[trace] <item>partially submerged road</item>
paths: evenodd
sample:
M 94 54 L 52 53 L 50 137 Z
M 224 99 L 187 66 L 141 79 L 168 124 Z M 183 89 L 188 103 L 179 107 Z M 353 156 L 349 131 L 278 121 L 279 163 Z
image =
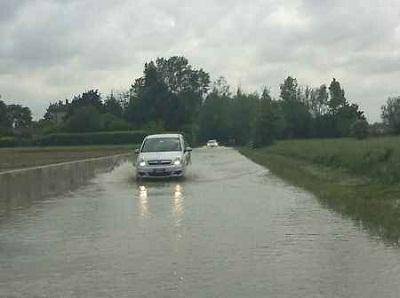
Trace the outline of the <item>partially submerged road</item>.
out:
M 285 183 L 231 149 L 219 148 L 215 149 L 198 149 L 193 152 L 193 164 L 186 180 L 135 183 L 132 164 L 125 163 L 110 173 L 100 175 L 76 191 L 63 196 L 36 201 L 27 208 L 15 206 L 0 218 L 0 297 L 42 296 L 55 297 L 285 297 L 397 297 L 400 292 L 400 251 L 371 237 L 352 221 L 322 207 L 312 195 Z

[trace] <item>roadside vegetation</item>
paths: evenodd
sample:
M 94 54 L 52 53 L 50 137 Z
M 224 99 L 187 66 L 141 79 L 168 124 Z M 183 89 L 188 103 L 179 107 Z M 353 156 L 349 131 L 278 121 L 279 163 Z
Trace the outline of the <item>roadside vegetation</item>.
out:
M 400 183 L 400 137 L 382 137 L 360 140 L 356 140 L 351 138 L 331 139 L 290 140 L 279 141 L 273 146 L 265 148 L 264 152 L 305 161 L 313 164 L 335 168 L 343 169 L 352 174 L 365 177 L 387 184 Z
M 380 236 L 391 243 L 398 245 L 400 237 L 400 137 L 383 137 L 360 140 L 347 138 L 337 139 L 288 140 L 277 142 L 273 145 L 268 147 L 253 149 L 246 147 L 240 149 L 241 153 L 258 163 L 267 167 L 275 174 L 296 185 L 304 188 L 315 194 L 323 204 L 358 221 L 372 233 Z

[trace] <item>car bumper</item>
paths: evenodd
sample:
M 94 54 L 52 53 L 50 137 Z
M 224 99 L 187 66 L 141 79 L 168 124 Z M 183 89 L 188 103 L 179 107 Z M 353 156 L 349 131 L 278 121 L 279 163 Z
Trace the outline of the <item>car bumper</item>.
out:
M 180 166 L 169 166 L 167 167 L 138 167 L 136 170 L 136 174 L 137 178 L 161 178 L 176 177 L 180 177 L 184 176 L 185 172 L 185 171 L 184 167 Z

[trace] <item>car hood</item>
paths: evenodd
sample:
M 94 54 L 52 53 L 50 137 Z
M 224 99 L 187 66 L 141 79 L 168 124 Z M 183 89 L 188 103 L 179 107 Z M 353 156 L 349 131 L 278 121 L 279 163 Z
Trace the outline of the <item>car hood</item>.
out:
M 143 152 L 139 154 L 138 159 L 141 160 L 141 159 L 148 160 L 173 160 L 179 157 L 180 158 L 182 158 L 183 154 L 183 153 L 179 151 L 173 152 Z

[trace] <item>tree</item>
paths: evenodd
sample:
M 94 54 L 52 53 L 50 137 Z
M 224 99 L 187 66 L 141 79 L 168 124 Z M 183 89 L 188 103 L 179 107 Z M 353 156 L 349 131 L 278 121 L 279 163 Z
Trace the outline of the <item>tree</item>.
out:
M 142 126 L 151 121 L 164 120 L 168 112 L 167 110 L 172 108 L 169 104 L 169 99 L 171 94 L 168 90 L 168 87 L 165 83 L 161 75 L 158 71 L 155 63 L 152 61 L 145 64 L 144 72 L 144 76 L 135 80 L 135 82 L 131 89 L 131 98 L 130 103 L 132 103 L 129 109 L 136 108 L 136 111 L 131 111 L 132 115 L 136 114 L 137 125 Z
M 104 111 L 107 113 L 109 113 L 117 117 L 121 118 L 123 113 L 123 109 L 120 102 L 117 100 L 113 93 L 111 93 L 106 99 L 104 103 Z
M 47 109 L 45 114 L 44 116 L 44 120 L 46 120 L 53 123 L 53 124 L 57 125 L 61 124 L 64 120 L 64 118 L 67 114 L 69 104 L 68 100 L 65 100 L 65 104 L 62 100 L 59 101 L 55 103 L 51 103 Z
M 33 124 L 33 130 L 35 134 L 47 134 L 54 133 L 58 132 L 60 128 L 54 121 L 48 119 L 44 119 L 44 118 L 32 123 Z
M 327 111 L 329 95 L 327 91 L 327 88 L 325 84 L 324 84 L 317 88 L 311 90 L 310 97 L 310 108 L 313 115 L 313 116 L 318 117 L 324 115 Z
M 330 111 L 334 116 L 342 106 L 343 107 L 346 103 L 345 93 L 343 89 L 341 87 L 339 82 L 334 78 L 333 79 L 329 87 L 330 99 L 328 103 Z
M 132 96 L 130 93 L 128 103 L 123 113 L 123 117 L 127 122 L 132 124 L 133 125 L 138 127 L 146 122 L 146 115 L 142 114 L 140 110 L 142 106 L 140 104 L 139 100 L 136 96 Z
M 368 135 L 368 131 L 369 127 L 368 122 L 364 119 L 358 119 L 352 124 L 351 129 L 352 136 L 356 137 L 358 139 L 365 139 Z
M 179 130 L 186 126 L 191 125 L 196 121 L 203 99 L 209 88 L 209 75 L 201 69 L 196 69 L 191 66 L 185 57 L 174 56 L 168 59 L 160 58 L 145 64 L 143 76 L 135 80 L 131 88 L 129 104 L 125 115 L 127 120 L 134 123 L 138 126 L 144 126 L 147 122 L 163 122 L 168 130 Z
M 230 133 L 236 144 L 240 145 L 244 145 L 250 142 L 252 137 L 251 133 L 253 129 L 254 125 L 257 106 L 260 100 L 257 94 L 247 94 L 242 92 L 239 87 L 236 94 L 230 101 L 229 109 L 230 127 Z
M 383 121 L 383 122 L 390 130 L 396 134 L 400 134 L 400 96 L 396 97 L 389 97 L 387 100 L 386 104 L 382 106 L 381 111 L 382 109 L 381 117 Z
M 24 107 L 20 105 L 11 104 L 13 105 L 7 105 L 7 116 L 11 124 L 11 127 L 18 130 L 19 129 L 25 129 L 30 127 L 32 122 L 32 117 L 30 109 L 28 107 Z
M 170 95 L 165 97 L 167 100 L 166 112 L 163 120 L 167 129 L 177 130 L 192 124 L 196 119 L 204 96 L 207 92 L 209 88 L 209 74 L 202 69 L 196 69 L 191 66 L 185 57 L 173 56 L 168 59 L 162 58 L 158 58 L 155 63 L 158 74 L 170 93 Z
M 290 138 L 302 138 L 310 136 L 311 120 L 311 113 L 310 113 L 306 103 L 302 99 L 302 94 L 301 90 L 298 86 L 296 79 L 289 76 L 280 87 L 281 91 L 280 96 L 282 100 L 281 104 L 283 113 L 285 120 L 286 125 L 284 133 L 285 137 Z
M 105 114 L 101 114 L 101 118 L 98 120 L 102 122 L 102 129 L 106 131 L 120 131 L 127 130 L 129 129 L 129 125 L 125 120 L 120 118 L 113 114 L 109 113 L 103 113 Z
M 104 129 L 103 121 L 101 113 L 93 106 L 84 106 L 80 108 L 75 110 L 74 114 L 67 118 L 64 124 L 64 130 L 68 132 L 76 133 L 81 132 L 89 132 L 100 131 Z
M 7 106 L 1 99 L 0 101 L 0 136 L 1 134 L 5 134 L 10 131 L 11 125 L 11 123 L 7 113 Z
M 269 145 L 273 143 L 273 141 L 279 137 L 284 127 L 284 119 L 280 109 L 279 103 L 267 100 L 261 100 L 258 105 L 255 123 L 253 133 L 253 143 L 254 147 L 259 147 Z
M 344 89 L 342 89 L 339 83 L 334 77 L 329 87 L 329 91 L 330 97 L 328 103 L 329 116 L 325 118 L 330 122 L 331 133 L 330 131 L 331 136 L 338 137 L 349 136 L 351 133 L 351 127 L 354 122 L 360 119 L 365 119 L 364 112 L 360 110 L 358 105 L 354 104 L 350 104 L 345 97 Z
M 260 97 L 261 101 L 270 102 L 272 101 L 272 98 L 270 94 L 270 90 L 268 88 L 264 87 Z
M 179 56 L 173 56 L 168 59 L 162 58 L 157 58 L 155 65 L 158 72 L 165 85 L 167 86 L 169 91 L 175 94 L 188 93 L 192 93 L 198 95 L 200 98 L 207 93 L 209 86 L 209 74 L 202 69 L 195 69 L 190 65 L 185 57 Z
M 123 112 L 122 111 L 122 116 L 124 116 L 124 114 L 127 109 L 129 103 L 130 97 L 130 91 L 128 90 L 126 91 L 124 91 L 118 92 L 116 96 L 119 103 L 121 107 Z
M 231 102 L 231 99 L 227 96 L 222 96 L 217 93 L 211 92 L 207 97 L 204 102 L 200 111 L 198 122 L 199 124 L 199 137 L 200 141 L 205 141 L 209 139 L 217 139 L 225 142 L 229 142 L 232 137 L 231 133 L 231 127 L 229 111 Z
M 285 80 L 283 84 L 280 85 L 280 89 L 281 91 L 280 95 L 281 99 L 285 102 L 291 102 L 298 101 L 298 95 L 297 90 L 298 92 L 298 86 L 297 81 L 296 79 L 291 77 L 292 76 L 288 76 Z
M 95 90 L 92 89 L 83 93 L 80 95 L 74 97 L 70 104 L 66 105 L 68 106 L 67 114 L 67 118 L 71 117 L 74 113 L 82 108 L 87 107 L 91 107 L 95 108 L 98 112 L 102 112 L 103 110 L 103 104 L 100 93 L 97 89 Z
M 226 80 L 223 76 L 220 76 L 218 79 L 213 82 L 212 87 L 212 93 L 215 95 L 226 97 L 230 97 L 231 95 L 230 87 Z
M 351 128 L 353 124 L 354 123 L 359 120 L 365 120 L 364 112 L 359 110 L 359 106 L 356 104 L 349 104 L 346 100 L 346 102 L 338 111 L 337 110 L 335 122 L 336 120 L 336 128 L 339 136 L 344 137 L 342 136 L 347 136 L 351 135 Z
M 383 135 L 387 134 L 387 127 L 384 123 L 380 122 L 375 122 L 369 126 L 369 133 L 370 135 L 375 137 L 379 136 L 383 136 Z

